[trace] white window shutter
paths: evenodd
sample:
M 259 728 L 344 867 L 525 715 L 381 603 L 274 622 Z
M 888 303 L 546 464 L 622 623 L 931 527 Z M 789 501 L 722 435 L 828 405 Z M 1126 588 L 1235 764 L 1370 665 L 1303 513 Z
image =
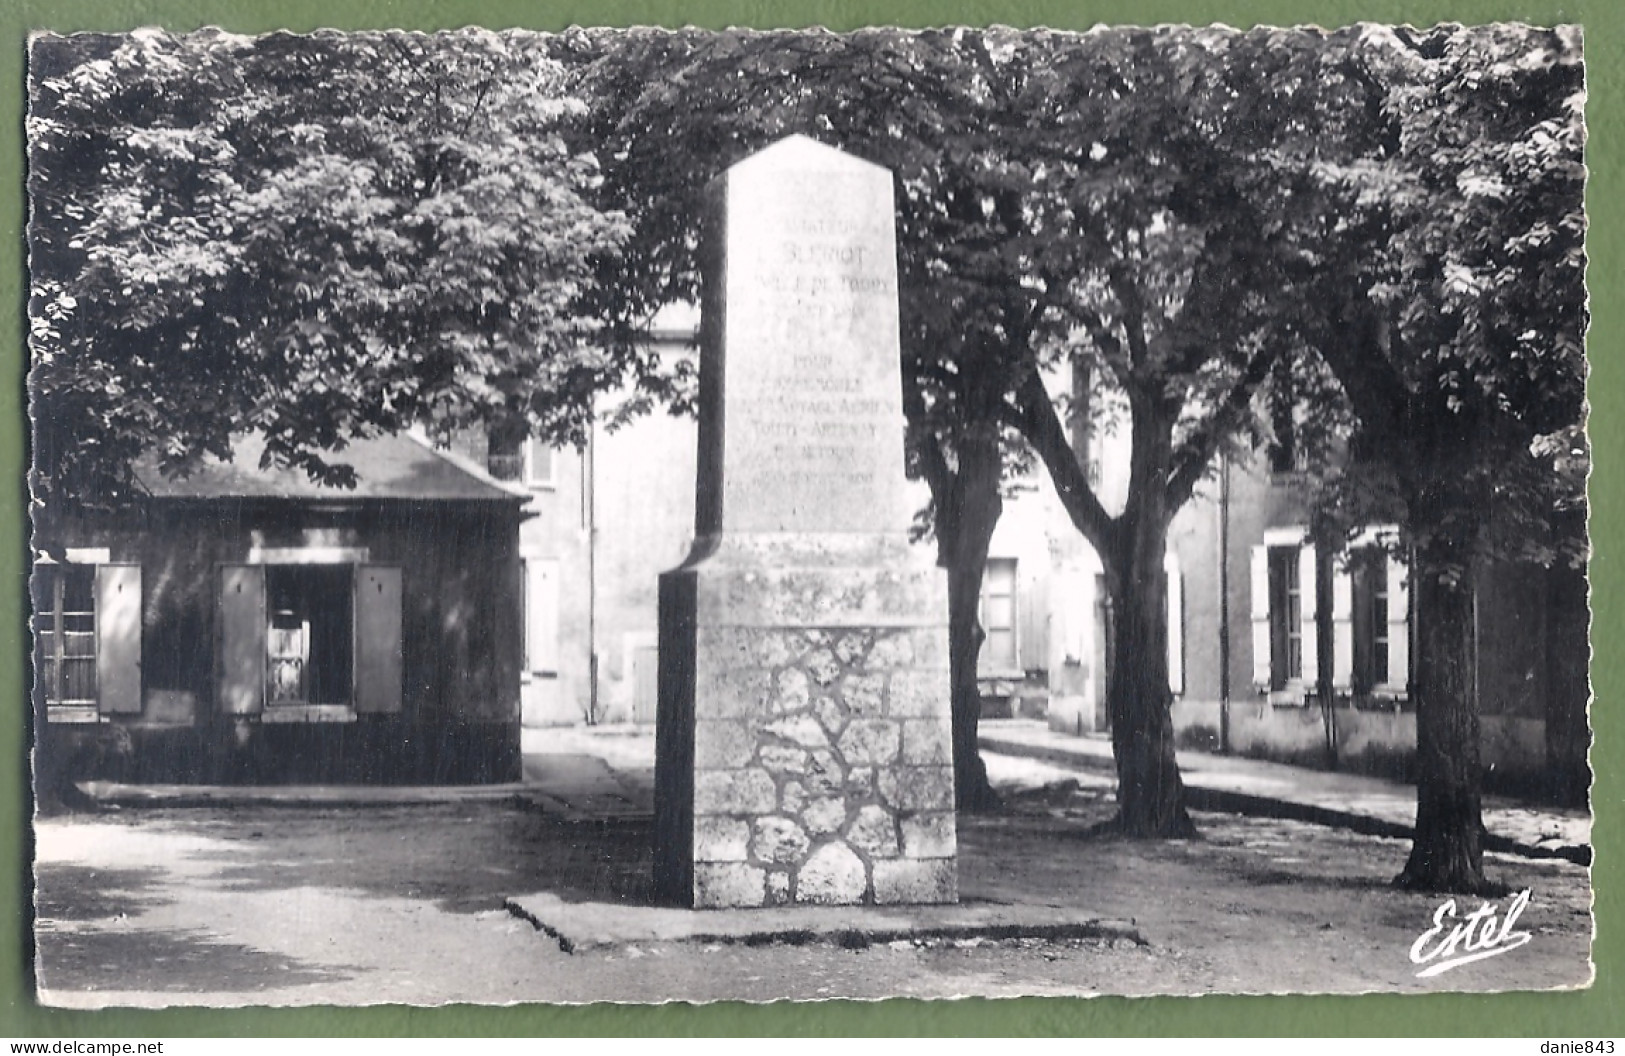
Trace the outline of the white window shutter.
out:
M 218 707 L 229 715 L 252 715 L 262 711 L 265 693 L 267 652 L 264 565 L 223 565 L 220 570 L 220 588 L 217 629 L 219 640 Z
M 558 665 L 559 560 L 528 558 L 525 562 L 526 583 L 525 604 L 525 636 L 526 670 L 539 673 L 557 673 Z
M 1302 680 L 1304 686 L 1311 689 L 1318 685 L 1319 673 L 1318 661 L 1316 547 L 1305 543 L 1299 551 L 1299 579 L 1301 606 L 1300 617 Z
M 1028 574 L 1025 562 L 1021 567 L 1022 577 L 1017 589 L 1017 600 L 1020 613 L 1020 632 L 1018 636 L 1019 666 L 1026 671 L 1042 670 L 1048 666 L 1049 632 L 1049 577 Z
M 1333 569 L 1331 582 L 1332 594 L 1333 662 L 1332 666 L 1333 686 L 1335 690 L 1347 692 L 1352 689 L 1354 641 L 1353 614 L 1353 585 L 1351 571 L 1346 565 L 1341 563 Z
M 353 704 L 357 714 L 393 714 L 401 711 L 403 694 L 402 569 L 394 566 L 358 565 L 353 579 L 355 651 Z
M 1185 693 L 1184 648 L 1184 612 L 1183 581 L 1177 553 L 1169 552 L 1165 558 L 1167 629 L 1167 654 L 1169 685 L 1170 690 L 1176 697 Z
M 1271 649 L 1268 550 L 1264 545 L 1251 547 L 1251 616 L 1253 671 L 1253 683 L 1262 691 L 1267 691 L 1271 684 Z
M 141 566 L 132 564 L 101 564 L 95 570 L 96 638 L 98 698 L 99 711 L 108 714 L 138 714 L 142 711 L 141 656 L 142 629 Z
M 523 448 L 524 482 L 531 487 L 552 487 L 555 482 L 555 453 L 547 440 L 533 437 L 526 440 Z
M 1398 693 L 1407 693 L 1409 680 L 1409 650 L 1410 638 L 1409 627 L 1408 564 L 1402 555 L 1390 552 L 1385 563 L 1387 579 L 1388 680 L 1385 688 Z

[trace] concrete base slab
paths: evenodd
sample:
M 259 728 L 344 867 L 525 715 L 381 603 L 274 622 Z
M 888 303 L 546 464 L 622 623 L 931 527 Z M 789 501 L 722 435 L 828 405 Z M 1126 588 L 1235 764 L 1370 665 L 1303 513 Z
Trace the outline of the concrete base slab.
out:
M 668 942 L 754 945 L 819 943 L 858 948 L 900 940 L 931 939 L 1106 939 L 1148 945 L 1130 921 L 1100 919 L 1081 909 L 1043 905 L 980 903 L 904 906 L 809 906 L 716 910 L 698 910 L 566 901 L 549 892 L 506 898 L 507 909 L 557 941 L 565 953 L 640 944 Z
M 124 807 L 217 807 L 221 806 L 350 807 L 389 807 L 413 804 L 504 801 L 539 798 L 529 786 L 519 783 L 450 786 L 298 785 L 265 786 L 237 785 L 126 784 L 105 781 L 79 782 L 78 789 L 97 805 Z

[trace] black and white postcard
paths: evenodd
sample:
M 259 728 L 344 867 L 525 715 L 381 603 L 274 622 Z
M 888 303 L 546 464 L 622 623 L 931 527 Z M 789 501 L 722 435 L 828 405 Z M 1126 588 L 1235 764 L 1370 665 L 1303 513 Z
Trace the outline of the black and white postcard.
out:
M 27 187 L 34 980 L 41 1005 L 76 1009 L 1564 990 L 1593 982 L 1584 63 L 1576 26 L 1363 24 L 1314 28 L 707 30 L 35 34 L 28 43 Z

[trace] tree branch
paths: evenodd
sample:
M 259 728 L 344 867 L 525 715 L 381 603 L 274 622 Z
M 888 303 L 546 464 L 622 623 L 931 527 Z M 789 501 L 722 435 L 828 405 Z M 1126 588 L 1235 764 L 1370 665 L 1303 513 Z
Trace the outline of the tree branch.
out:
M 1023 329 L 1030 336 L 1041 324 L 1043 316 L 1049 309 L 1058 306 L 1060 291 L 1065 288 L 1065 283 L 1059 280 L 1048 269 L 1041 269 L 1039 275 L 1043 287 L 1030 305 L 1023 321 Z
M 1019 430 L 1045 464 L 1064 508 L 1077 529 L 1100 550 L 1110 550 L 1115 543 L 1117 521 L 1107 513 L 1090 485 L 1036 367 L 1028 364 L 1014 393 L 1017 402 L 1010 423 Z
M 1226 437 L 1234 433 L 1251 404 L 1255 391 L 1280 356 L 1279 342 L 1269 341 L 1251 358 L 1216 410 L 1208 417 L 1206 425 L 1182 445 L 1169 476 L 1166 495 L 1168 509 L 1177 510 L 1187 501 Z
M 1133 376 L 1131 363 L 1121 343 L 1105 324 L 1098 313 L 1084 309 L 1078 311 L 1078 318 L 1120 384 L 1128 388 Z
M 1344 293 L 1328 314 L 1318 350 L 1344 390 L 1365 431 L 1379 435 L 1399 436 L 1412 394 L 1404 378 L 1383 351 L 1374 307 L 1357 291 Z
M 903 402 L 906 418 L 912 425 L 912 441 L 919 458 L 919 463 L 937 510 L 939 538 L 949 533 L 943 531 L 942 519 L 953 517 L 946 500 L 952 487 L 953 472 L 949 466 L 938 436 L 926 423 L 928 415 L 922 390 L 916 375 L 911 376 L 904 387 Z M 912 375 L 917 373 L 917 364 L 904 368 Z
M 1126 267 L 1120 265 L 1112 268 L 1109 278 L 1110 285 L 1122 305 L 1125 331 L 1127 338 L 1131 374 L 1139 374 L 1150 370 L 1147 353 L 1147 341 L 1144 328 L 1145 305 L 1141 291 Z

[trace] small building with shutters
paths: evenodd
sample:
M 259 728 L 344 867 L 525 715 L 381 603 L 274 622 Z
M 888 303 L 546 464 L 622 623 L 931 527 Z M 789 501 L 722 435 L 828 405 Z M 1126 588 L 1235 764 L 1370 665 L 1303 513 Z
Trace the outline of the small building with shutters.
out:
M 209 461 L 184 478 L 167 479 L 150 463 L 135 467 L 148 496 L 135 508 L 46 519 L 36 531 L 33 578 L 34 689 L 40 748 L 75 779 L 199 782 L 487 783 L 520 778 L 521 585 L 517 544 L 524 497 L 483 471 L 410 435 L 356 441 L 333 459 L 355 468 L 354 489 L 321 487 L 299 471 L 260 468 L 261 443 L 242 439 L 231 462 Z

